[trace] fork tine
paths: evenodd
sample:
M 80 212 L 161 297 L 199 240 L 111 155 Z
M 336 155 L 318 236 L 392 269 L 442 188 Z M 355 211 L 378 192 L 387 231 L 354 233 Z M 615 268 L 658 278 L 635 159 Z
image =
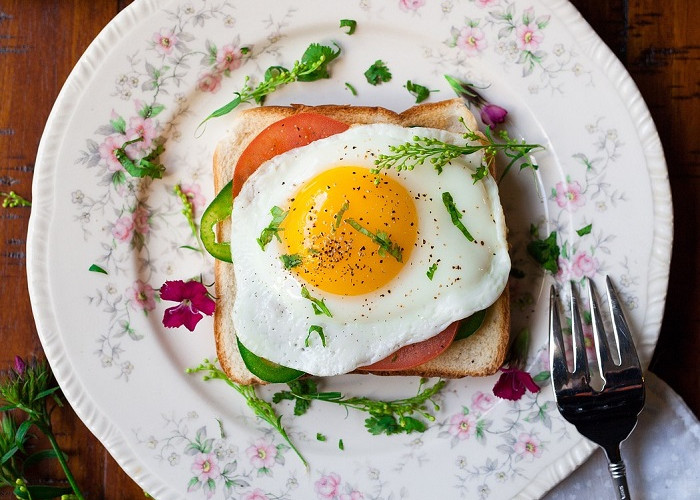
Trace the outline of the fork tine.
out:
M 572 378 L 577 379 L 583 382 L 587 385 L 590 383 L 590 374 L 588 366 L 584 337 L 578 303 L 572 282 L 571 287 L 571 304 L 572 326 L 573 347 L 574 363 L 573 367 Z
M 553 284 L 550 289 L 550 306 L 549 329 L 550 362 L 551 378 L 555 393 L 568 383 L 569 377 L 562 334 L 561 325 L 557 304 L 555 288 Z
M 593 334 L 596 354 L 600 376 L 605 382 L 605 373 L 614 369 L 615 365 L 610 355 L 610 349 L 603 323 L 593 281 L 587 278 L 587 282 L 592 321 Z
M 617 343 L 617 350 L 620 361 L 620 365 L 623 369 L 631 367 L 640 367 L 640 363 L 638 357 L 631 335 L 630 331 L 621 306 L 616 292 L 609 276 L 606 276 L 606 284 L 608 299 L 608 303 L 610 308 L 612 319 L 614 335 Z

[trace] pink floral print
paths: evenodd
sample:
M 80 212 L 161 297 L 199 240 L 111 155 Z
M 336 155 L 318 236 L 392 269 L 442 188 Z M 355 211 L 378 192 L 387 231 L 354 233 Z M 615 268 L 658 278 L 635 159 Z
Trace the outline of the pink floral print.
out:
M 456 42 L 457 46 L 463 50 L 468 56 L 474 56 L 486 48 L 487 44 L 484 33 L 480 28 L 472 26 L 467 26 L 462 28 L 457 37 Z
M 155 291 L 152 286 L 146 283 L 141 280 L 137 280 L 127 291 L 127 295 L 133 308 L 138 310 L 142 310 L 146 312 L 153 310 L 155 307 Z
M 218 478 L 220 474 L 220 469 L 214 454 L 207 454 L 201 453 L 195 456 L 191 469 L 197 478 L 202 482 L 212 479 Z
M 129 215 L 126 215 L 121 217 L 117 220 L 112 228 L 112 235 L 117 241 L 122 242 L 127 242 L 131 240 L 134 228 L 134 224 L 133 217 Z
M 499 0 L 475 0 L 476 5 L 481 8 L 484 8 L 494 4 Z
M 216 70 L 220 72 L 229 72 L 239 68 L 242 63 L 242 54 L 240 48 L 233 44 L 229 44 L 222 47 L 220 51 L 218 52 L 216 60 Z
M 315 482 L 315 490 L 319 497 L 320 498 L 330 500 L 338 496 L 341 479 L 339 475 L 335 473 L 330 473 L 332 474 L 325 475 Z
M 150 229 L 149 221 L 150 215 L 149 211 L 143 206 L 139 206 L 132 215 L 133 223 L 134 230 L 139 233 L 143 234 L 147 234 Z
M 264 491 L 258 488 L 248 493 L 242 497 L 242 500 L 269 500 L 269 498 L 265 493 Z
M 467 439 L 474 435 L 476 431 L 476 427 L 477 423 L 476 418 L 468 414 L 459 413 L 451 416 L 450 422 L 449 433 L 454 436 L 455 436 L 461 440 Z
M 195 210 L 202 209 L 206 204 L 206 200 L 205 196 L 201 193 L 201 186 L 196 183 L 189 184 L 183 183 L 180 186 L 181 190 L 187 197 Z
M 484 412 L 488 411 L 495 405 L 496 399 L 493 395 L 479 391 L 478 391 L 472 395 L 472 408 L 479 411 Z
M 156 127 L 154 121 L 150 118 L 144 118 L 140 116 L 136 116 L 129 119 L 129 128 L 126 132 L 127 139 L 132 140 L 141 137 L 143 140 L 126 147 L 136 149 L 142 152 L 149 150 L 151 148 L 153 141 L 157 135 Z
M 555 198 L 559 207 L 568 209 L 573 212 L 585 204 L 585 199 L 582 193 L 582 188 L 578 181 L 564 183 L 564 182 L 557 183 L 555 187 Z
M 252 465 L 257 468 L 271 468 L 275 463 L 275 459 L 277 455 L 277 448 L 263 439 L 259 439 L 252 445 L 246 449 L 246 453 Z
M 425 0 L 399 0 L 399 8 L 403 11 L 414 11 L 425 5 Z
M 532 461 L 536 458 L 540 457 L 542 453 L 542 449 L 540 445 L 540 440 L 532 434 L 525 433 L 521 433 L 516 444 L 515 443 L 514 449 L 517 455 L 525 460 Z
M 153 34 L 152 41 L 154 42 L 154 46 L 157 52 L 163 55 L 170 55 L 178 41 L 173 31 L 165 28 L 160 30 L 160 32 Z
M 339 496 L 339 500 L 364 500 L 365 497 L 364 494 L 356 490 L 355 490 L 348 493 L 344 493 Z
M 100 157 L 105 160 L 108 171 L 112 172 L 123 171 L 123 167 L 116 156 L 115 151 L 120 148 L 126 140 L 123 136 L 116 136 L 112 135 L 105 138 L 105 139 L 100 145 L 98 149 Z
M 197 90 L 204 92 L 216 93 L 221 88 L 221 84 L 222 78 L 221 74 L 208 72 L 201 75 L 197 83 Z

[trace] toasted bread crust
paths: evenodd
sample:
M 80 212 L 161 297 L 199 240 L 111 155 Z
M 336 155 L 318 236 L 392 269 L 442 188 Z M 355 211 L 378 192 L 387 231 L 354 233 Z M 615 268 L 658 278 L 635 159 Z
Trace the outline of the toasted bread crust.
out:
M 454 132 L 463 132 L 467 128 L 477 130 L 476 120 L 460 99 L 417 105 L 399 114 L 381 107 L 361 107 L 330 105 L 316 106 L 294 105 L 288 107 L 276 106 L 253 108 L 239 112 L 234 119 L 227 135 L 217 146 L 213 160 L 214 184 L 217 193 L 231 180 L 238 158 L 252 140 L 269 125 L 284 118 L 303 112 L 314 112 L 351 125 L 377 123 L 387 123 L 405 126 L 419 126 L 442 129 Z M 507 286 L 502 295 L 489 309 L 481 328 L 469 338 L 454 342 L 446 351 L 436 358 L 409 370 L 398 371 L 362 372 L 380 375 L 412 375 L 426 377 L 459 378 L 467 376 L 484 376 L 494 374 L 504 361 L 509 340 L 510 318 L 509 294 Z M 218 300 L 214 321 L 217 355 L 222 368 L 231 380 L 243 385 L 266 383 L 249 372 L 240 357 L 231 319 L 231 313 L 235 296 L 235 276 L 232 265 L 216 260 L 215 265 L 216 291 Z M 230 222 L 223 222 L 217 228 L 218 241 L 230 241 Z

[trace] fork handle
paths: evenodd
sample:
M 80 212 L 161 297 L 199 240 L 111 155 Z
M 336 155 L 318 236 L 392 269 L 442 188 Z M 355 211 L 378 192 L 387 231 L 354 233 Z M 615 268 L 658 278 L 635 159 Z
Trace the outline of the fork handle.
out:
M 625 463 L 621 460 L 618 462 L 610 462 L 608 466 L 617 495 L 618 500 L 631 500 L 626 475 Z

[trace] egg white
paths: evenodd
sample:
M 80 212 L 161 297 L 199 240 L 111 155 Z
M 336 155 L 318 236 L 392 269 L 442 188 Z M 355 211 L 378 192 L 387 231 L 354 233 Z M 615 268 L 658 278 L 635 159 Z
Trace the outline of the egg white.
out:
M 426 128 L 407 128 L 386 124 L 353 126 L 347 131 L 282 154 L 263 164 L 247 181 L 233 203 L 231 248 L 236 279 L 236 296 L 232 314 L 234 328 L 241 342 L 254 353 L 279 364 L 320 376 L 343 374 L 386 357 L 402 346 L 428 339 L 440 332 L 451 323 L 489 306 L 500 296 L 506 284 L 510 268 L 504 217 L 495 181 L 490 175 L 474 184 L 472 177 L 483 156 L 479 153 L 453 160 L 440 175 L 428 162 L 410 171 L 385 170 L 380 174 L 394 177 L 413 195 L 418 217 L 418 235 L 416 245 L 398 276 L 385 286 L 369 294 L 354 296 L 329 294 L 304 283 L 292 270 L 285 270 L 279 257 L 285 250 L 275 239 L 262 251 L 256 240 L 271 220 L 270 209 L 276 205 L 286 210 L 289 201 L 304 183 L 326 169 L 342 166 L 362 166 L 373 169 L 376 155 L 389 153 L 389 147 L 411 141 L 414 136 L 433 137 L 445 142 L 463 144 L 462 135 Z M 465 211 L 463 222 L 477 242 L 469 242 L 453 223 L 441 199 L 444 191 L 449 191 L 457 208 Z M 301 296 L 301 286 L 306 286 L 313 297 L 324 300 L 334 317 L 315 315 L 310 302 Z M 322 326 L 327 346 L 313 333 L 308 348 L 304 343 L 311 325 Z M 425 275 L 430 266 L 440 260 L 432 280 Z

